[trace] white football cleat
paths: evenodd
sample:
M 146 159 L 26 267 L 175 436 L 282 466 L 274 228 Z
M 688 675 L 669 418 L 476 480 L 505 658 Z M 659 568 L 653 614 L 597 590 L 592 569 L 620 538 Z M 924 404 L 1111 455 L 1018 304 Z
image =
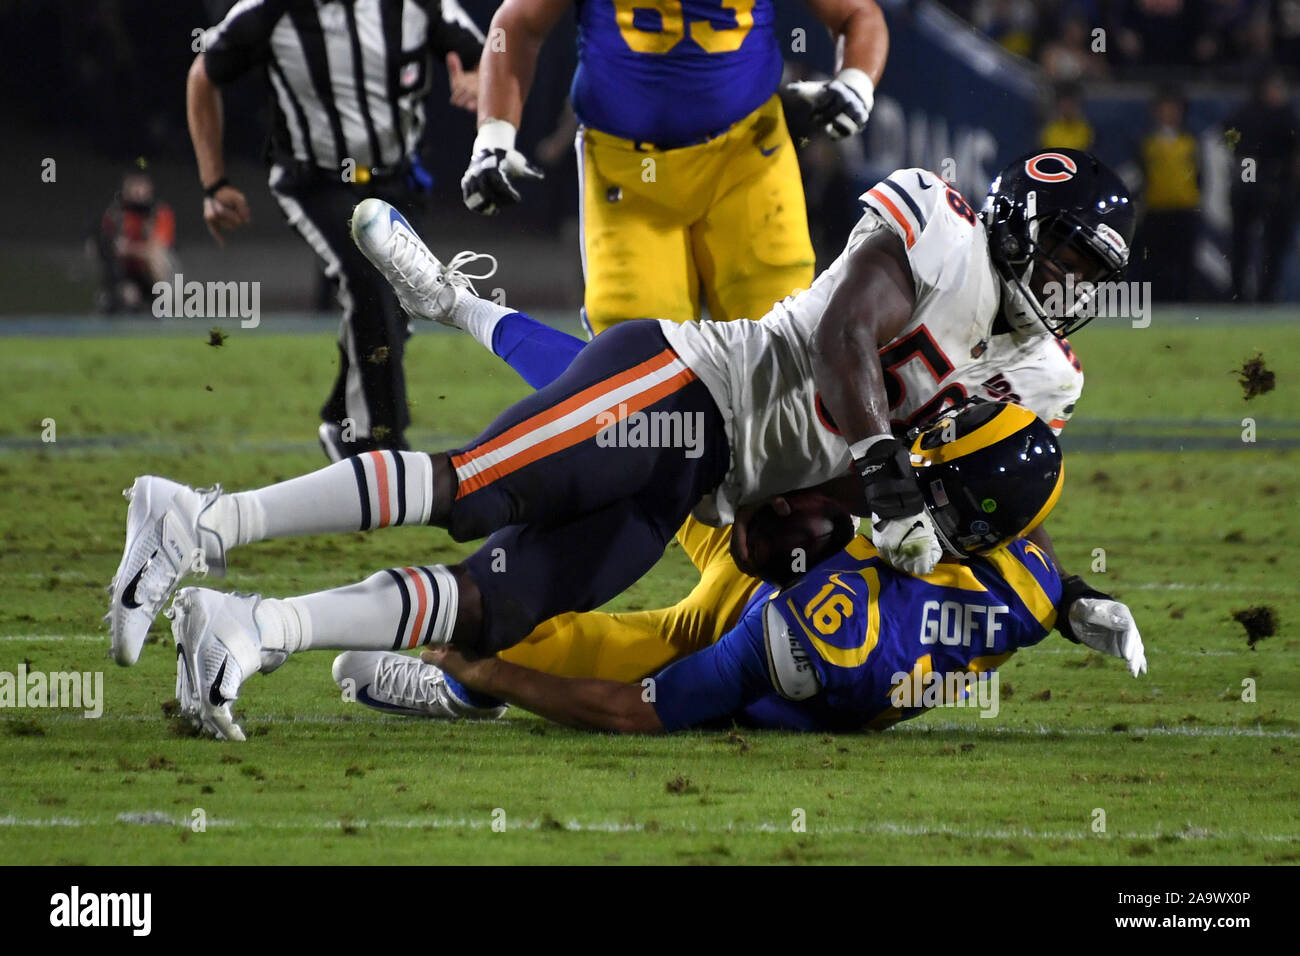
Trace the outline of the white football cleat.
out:
M 124 494 L 129 500 L 126 538 L 122 559 L 109 587 L 112 598 L 108 615 L 112 655 L 119 665 L 130 666 L 137 662 L 152 621 L 188 572 L 225 574 L 225 546 L 218 534 L 200 524 L 200 518 L 222 494 L 220 485 L 199 491 L 161 477 L 142 476 Z
M 457 328 L 463 328 L 452 317 L 459 288 L 477 296 L 471 281 L 490 278 L 497 270 L 497 260 L 491 255 L 465 251 L 458 253 L 445 265 L 436 258 L 397 209 L 387 202 L 371 197 L 362 200 L 353 210 L 351 233 L 354 242 L 392 286 L 404 310 L 414 317 L 435 321 Z M 491 263 L 481 276 L 462 272 L 464 266 L 481 259 Z
M 351 697 L 371 708 L 387 712 L 416 716 L 450 719 L 497 719 L 507 711 L 507 705 L 486 708 L 473 706 L 456 695 L 448 685 L 445 673 L 438 668 L 415 657 L 391 652 L 348 651 L 335 658 L 332 669 L 334 680 Z
M 246 736 L 233 718 L 231 707 L 246 679 L 263 669 L 266 654 L 262 650 L 260 632 L 253 616 L 261 598 L 255 595 L 229 594 L 201 588 L 184 588 L 178 592 L 168 612 L 177 649 L 176 695 L 182 716 L 189 718 L 196 726 L 223 740 L 244 741 Z

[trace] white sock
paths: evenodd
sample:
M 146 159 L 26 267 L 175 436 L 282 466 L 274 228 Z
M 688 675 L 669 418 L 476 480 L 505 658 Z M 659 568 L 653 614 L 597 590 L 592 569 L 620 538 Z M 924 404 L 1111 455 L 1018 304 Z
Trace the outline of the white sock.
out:
M 456 326 L 466 331 L 491 352 L 494 331 L 501 318 L 518 310 L 505 307 L 487 299 L 481 298 L 462 288 L 457 289 L 456 303 L 449 315 Z
M 454 576 L 444 565 L 425 567 L 408 567 L 381 571 L 356 584 L 283 600 L 263 599 L 255 612 L 264 649 L 290 653 L 312 649 L 361 650 L 394 650 L 447 642 L 451 640 L 458 612 L 458 591 Z
M 252 491 L 223 494 L 203 516 L 202 523 L 220 535 L 227 548 L 263 540 L 323 533 L 369 530 L 390 526 L 428 524 L 433 502 L 432 460 L 428 454 L 398 451 L 374 451 L 343 460 L 311 473 Z

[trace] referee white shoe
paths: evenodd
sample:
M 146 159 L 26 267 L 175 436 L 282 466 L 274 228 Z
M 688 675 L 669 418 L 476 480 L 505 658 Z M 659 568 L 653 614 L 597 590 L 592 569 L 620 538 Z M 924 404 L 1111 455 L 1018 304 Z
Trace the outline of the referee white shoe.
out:
M 489 254 L 461 251 L 445 265 L 433 254 L 398 210 L 388 203 L 374 197 L 364 199 L 354 208 L 350 228 L 354 243 L 392 286 L 404 310 L 413 317 L 434 321 L 457 328 L 462 328 L 453 316 L 460 289 L 477 296 L 471 281 L 490 278 L 497 271 L 497 260 Z M 470 274 L 463 271 L 465 267 L 482 259 L 487 267 L 482 274 Z

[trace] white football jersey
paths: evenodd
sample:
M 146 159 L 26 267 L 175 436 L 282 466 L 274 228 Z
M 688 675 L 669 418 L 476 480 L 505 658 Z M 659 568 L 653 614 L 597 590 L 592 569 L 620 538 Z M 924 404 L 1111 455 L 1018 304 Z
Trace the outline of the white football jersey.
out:
M 868 208 L 850 236 L 844 252 L 807 289 L 781 301 L 759 321 L 660 323 L 667 341 L 710 390 L 725 420 L 731 449 L 731 467 L 718 489 L 695 509 L 697 519 L 715 525 L 731 523 L 738 508 L 786 491 L 816 485 L 847 472 L 852 463 L 848 447 L 822 406 L 814 384 L 810 349 L 813 336 L 852 250 L 879 229 L 892 229 L 905 245 L 914 280 L 915 304 L 911 322 L 879 352 L 895 430 L 905 427 L 971 395 L 1022 403 L 1059 432 L 1082 389 L 1082 373 L 1068 346 L 1046 333 L 1025 337 L 991 333 L 1000 300 L 999 282 L 989 257 L 986 232 L 970 205 L 940 177 L 924 169 L 906 169 L 895 172 L 861 197 Z

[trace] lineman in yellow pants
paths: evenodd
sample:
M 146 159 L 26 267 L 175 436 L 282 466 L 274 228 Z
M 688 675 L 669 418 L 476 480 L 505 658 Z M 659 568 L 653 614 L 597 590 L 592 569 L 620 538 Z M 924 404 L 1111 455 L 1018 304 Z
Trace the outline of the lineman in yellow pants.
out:
M 782 49 L 774 28 L 773 0 L 583 0 L 578 4 L 579 58 L 570 97 L 581 127 L 578 135 L 586 325 L 591 335 L 628 318 L 656 318 L 681 322 L 701 318 L 701 288 L 712 319 L 759 318 L 779 299 L 811 283 L 814 263 L 798 166 L 777 93 L 782 69 Z M 461 188 L 468 208 L 487 214 L 521 200 L 516 181 L 541 175 L 514 145 L 542 41 L 573 0 L 506 0 L 494 15 L 480 70 L 479 131 Z M 809 6 L 842 45 L 843 66 L 831 81 L 794 84 L 792 91 L 811 102 L 813 123 L 835 138 L 858 134 L 866 124 L 887 55 L 889 33 L 875 0 L 807 0 Z
M 628 317 L 651 317 L 683 322 L 701 317 L 701 293 L 712 319 L 760 318 L 777 301 L 812 282 L 814 262 L 797 159 L 778 98 L 774 96 L 714 141 L 673 149 L 663 149 L 590 129 L 580 130 L 583 252 L 586 280 L 584 315 L 589 330 L 593 335 Z

